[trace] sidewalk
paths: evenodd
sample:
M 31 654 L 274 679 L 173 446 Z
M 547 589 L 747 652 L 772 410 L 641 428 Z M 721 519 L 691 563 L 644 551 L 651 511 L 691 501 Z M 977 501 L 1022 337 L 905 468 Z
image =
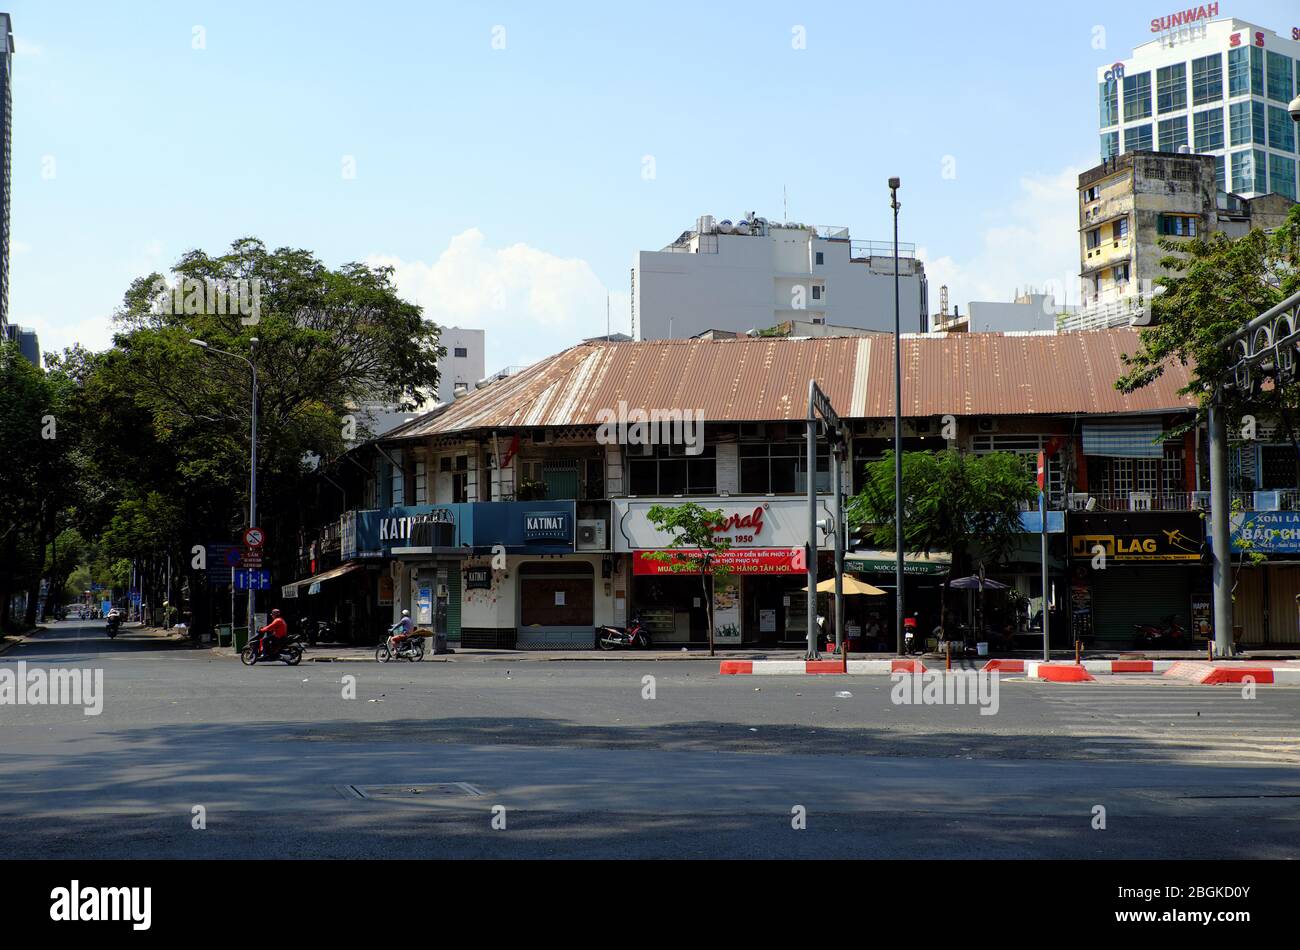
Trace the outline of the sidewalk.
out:
M 805 653 L 799 649 L 718 649 L 712 657 L 704 647 L 664 649 L 603 651 L 594 649 L 576 650 L 465 649 L 453 646 L 454 653 L 440 656 L 427 653 L 423 662 L 551 662 L 596 661 L 623 662 L 676 662 L 738 660 L 744 661 L 765 660 L 802 661 Z M 319 644 L 305 647 L 304 662 L 374 662 L 375 644 L 360 647 L 337 644 Z M 1089 651 L 1081 656 L 1085 661 L 1118 660 L 1204 660 L 1205 656 L 1198 651 Z M 1234 659 L 1247 660 L 1276 659 L 1300 659 L 1300 650 L 1245 653 Z M 991 657 L 961 657 L 953 656 L 952 669 L 983 669 Z M 891 661 L 899 658 L 892 652 L 856 653 L 850 653 L 850 661 Z M 946 659 L 943 653 L 929 653 L 914 659 L 923 659 L 929 669 L 944 669 Z M 996 658 L 1026 661 L 1041 660 L 1041 651 L 1021 651 Z M 1053 650 L 1053 662 L 1074 662 L 1073 651 Z M 203 643 L 202 647 L 232 658 L 237 656 L 231 648 Z M 820 658 L 838 663 L 838 655 L 823 651 Z

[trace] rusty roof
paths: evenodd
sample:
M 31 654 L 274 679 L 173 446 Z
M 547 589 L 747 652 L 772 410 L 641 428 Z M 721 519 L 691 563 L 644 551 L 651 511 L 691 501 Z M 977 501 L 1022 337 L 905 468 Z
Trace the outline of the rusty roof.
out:
M 816 379 L 841 416 L 853 418 L 885 418 L 893 416 L 893 335 L 881 333 L 854 337 L 697 339 L 630 342 L 588 341 L 563 351 L 395 429 L 383 438 L 406 438 L 474 430 L 599 424 L 601 409 L 617 412 L 621 401 L 631 410 L 701 410 L 706 421 L 786 421 L 806 418 L 808 379 Z M 1188 369 L 1173 364 L 1155 384 L 1128 396 L 1115 390 L 1112 383 L 1122 372 L 1121 354 L 1138 349 L 1138 334 L 1129 328 L 1065 334 L 970 333 L 903 337 L 903 416 L 960 415 L 1142 414 L 1180 411 L 1194 406 L 1192 399 L 1176 393 L 1188 380 Z

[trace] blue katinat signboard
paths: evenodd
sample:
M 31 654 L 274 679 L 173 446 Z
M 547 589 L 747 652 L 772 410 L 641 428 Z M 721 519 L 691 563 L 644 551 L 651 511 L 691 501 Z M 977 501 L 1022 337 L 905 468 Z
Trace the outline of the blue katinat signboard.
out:
M 470 506 L 462 504 L 410 506 L 350 512 L 345 516 L 342 531 L 342 559 L 347 560 L 355 558 L 380 558 L 389 556 L 394 548 L 418 546 L 420 542 L 414 538 L 416 526 L 423 524 L 447 525 L 451 528 L 448 539 L 454 547 L 462 543 L 458 537 L 461 510 Z
M 490 553 L 498 544 L 510 553 L 551 554 L 572 553 L 574 548 L 575 506 L 574 501 L 528 501 L 524 502 L 485 502 L 467 506 L 470 510 L 462 527 L 462 539 L 469 538 L 476 553 Z
M 572 520 L 569 512 L 565 510 L 551 510 L 547 511 L 523 511 L 523 538 L 526 543 L 542 542 L 540 543 L 570 541 L 572 537 Z
M 1233 551 L 1252 551 L 1260 553 L 1300 553 L 1300 512 L 1288 511 L 1248 511 L 1231 514 L 1230 520 Z

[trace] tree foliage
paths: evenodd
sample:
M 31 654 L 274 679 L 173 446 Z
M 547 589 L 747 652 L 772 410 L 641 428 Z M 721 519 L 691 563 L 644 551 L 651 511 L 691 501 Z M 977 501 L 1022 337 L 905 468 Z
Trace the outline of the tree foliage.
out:
M 1169 253 L 1160 263 L 1168 273 L 1154 282 L 1162 290 L 1151 298 L 1152 326 L 1141 331 L 1139 351 L 1123 357 L 1127 370 L 1114 385 L 1128 394 L 1151 384 L 1172 364 L 1190 367 L 1190 381 L 1180 392 L 1195 396 L 1202 413 L 1208 408 L 1208 398 L 1230 365 L 1230 356 L 1220 345 L 1225 338 L 1300 289 L 1300 205 L 1293 207 L 1285 223 L 1270 234 L 1257 229 L 1235 240 L 1217 231 L 1186 240 L 1163 239 L 1160 246 Z M 1233 412 L 1286 412 L 1288 429 L 1296 403 L 1295 386 L 1273 386 L 1251 397 L 1228 390 L 1226 403 Z
M 707 509 L 695 502 L 676 505 L 653 505 L 647 512 L 647 518 L 658 530 L 671 533 L 672 540 L 667 551 L 646 552 L 643 557 L 661 562 L 673 573 L 699 573 L 707 617 L 707 633 L 710 655 L 715 653 L 713 604 L 708 579 L 726 576 L 732 573 L 731 568 L 717 559 L 717 555 L 730 549 L 730 538 L 718 535 L 718 528 L 726 521 L 722 509 Z
M 1021 504 L 1037 497 L 1037 487 L 1020 456 L 1010 453 L 971 454 L 949 449 L 938 452 L 904 452 L 902 459 L 904 549 L 909 553 L 951 552 L 956 556 L 978 543 L 980 549 L 994 564 L 1003 560 L 1022 532 Z M 851 527 L 864 531 L 873 544 L 886 549 L 895 547 L 895 467 L 893 451 L 866 466 L 866 479 L 862 490 L 848 502 L 847 518 Z

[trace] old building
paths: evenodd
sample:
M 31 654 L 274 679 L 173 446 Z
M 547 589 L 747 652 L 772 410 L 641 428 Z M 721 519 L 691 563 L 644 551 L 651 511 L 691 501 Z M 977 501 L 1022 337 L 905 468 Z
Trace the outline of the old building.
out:
M 861 489 L 865 465 L 892 448 L 892 337 L 868 336 L 583 343 L 466 395 L 356 449 L 326 468 L 315 501 L 304 495 L 303 558 L 282 602 L 296 614 L 354 625 L 358 637 L 373 639 L 404 608 L 467 647 L 591 647 L 594 625 L 644 617 L 659 644 L 698 644 L 706 640 L 705 595 L 698 576 L 667 573 L 648 553 L 669 543 L 646 517 L 651 505 L 694 502 L 725 513 L 735 582 L 715 592 L 718 642 L 768 648 L 801 645 L 806 635 L 802 576 L 793 559 L 807 532 L 805 422 L 808 379 L 817 379 L 851 429 L 842 478 L 846 493 Z M 1097 647 L 1131 648 L 1135 625 L 1177 616 L 1185 629 L 1204 616 L 1211 586 L 1204 547 L 1209 465 L 1201 429 L 1184 429 L 1195 408 L 1179 391 L 1187 371 L 1175 366 L 1154 386 L 1126 396 L 1113 388 L 1123 354 L 1137 348 L 1134 329 L 1086 333 L 934 334 L 904 336 L 904 451 L 944 449 L 1017 453 L 1031 470 L 1046 452 L 1051 606 L 1060 647 L 1076 635 Z M 1285 438 L 1267 432 L 1234 454 L 1233 478 L 1246 512 L 1275 509 L 1283 521 L 1300 505 L 1293 468 L 1284 472 Z M 1237 599 L 1244 644 L 1300 642 L 1300 633 L 1280 622 L 1276 611 L 1300 575 L 1281 555 L 1268 574 L 1241 574 L 1240 591 L 1270 583 L 1274 619 L 1267 623 L 1254 596 Z M 1025 537 L 1007 562 L 988 569 L 1016 591 L 1015 623 L 1029 636 L 1043 605 L 1036 513 L 1025 511 Z M 853 539 L 847 565 L 892 596 L 850 604 L 849 627 L 865 634 L 873 615 L 892 617 L 893 554 Z M 954 564 L 951 551 L 908 562 L 908 609 L 932 620 L 950 572 L 974 570 L 974 561 Z M 831 457 L 822 443 L 812 477 L 828 517 Z M 818 530 L 821 576 L 829 576 L 831 539 Z M 1300 546 L 1300 524 L 1272 542 Z
M 1170 253 L 1159 245 L 1162 240 L 1177 241 L 1220 230 L 1235 238 L 1255 228 L 1270 229 L 1283 221 L 1294 202 L 1285 196 L 1273 194 L 1246 196 L 1225 193 L 1217 189 L 1214 157 L 1208 155 L 1135 151 L 1108 160 L 1078 176 L 1080 277 L 1084 306 L 1060 319 L 1063 330 L 1093 329 L 1106 326 L 1143 325 L 1150 323 L 1150 299 L 1157 290 L 1155 280 L 1166 273 L 1160 262 Z

